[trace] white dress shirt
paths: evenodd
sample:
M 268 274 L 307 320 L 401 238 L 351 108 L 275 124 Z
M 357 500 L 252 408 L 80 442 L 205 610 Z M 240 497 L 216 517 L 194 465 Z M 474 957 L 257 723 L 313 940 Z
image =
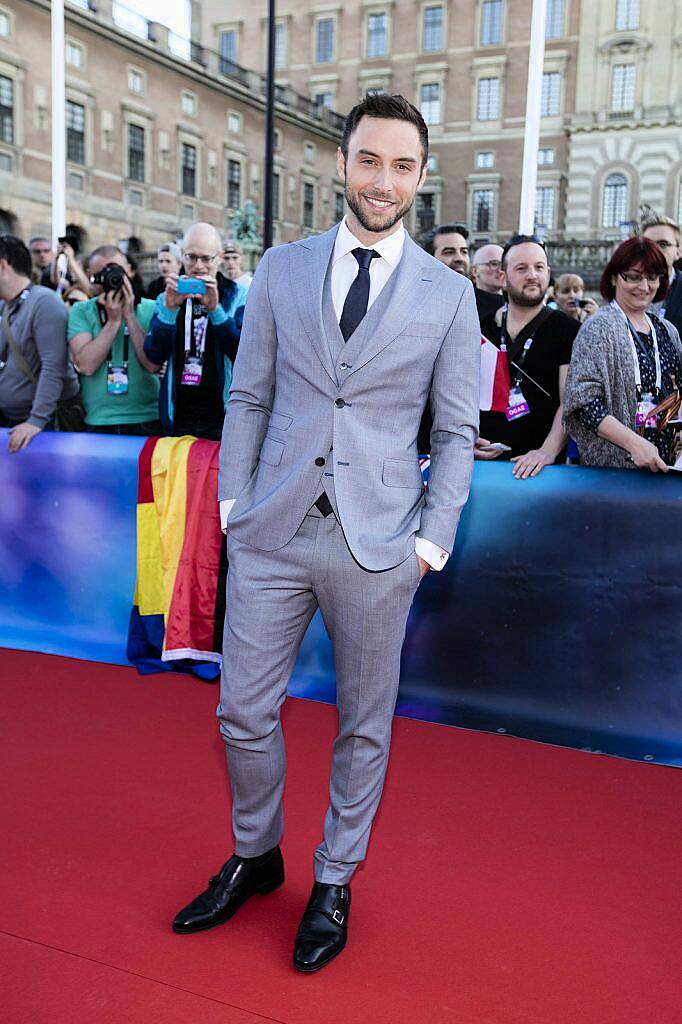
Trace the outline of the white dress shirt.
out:
M 400 261 L 405 243 L 405 231 L 401 221 L 397 231 L 371 246 L 365 246 L 351 233 L 344 216 L 337 233 L 332 260 L 331 288 L 333 305 L 337 319 L 340 323 L 344 304 L 351 286 L 359 271 L 359 265 L 351 251 L 357 248 L 373 249 L 381 258 L 372 259 L 369 270 L 370 278 L 370 289 L 367 309 L 371 307 Z M 417 536 L 415 540 L 415 551 L 432 569 L 439 571 L 444 567 L 448 558 L 448 553 L 428 539 Z M 228 515 L 236 499 L 227 499 L 220 502 L 221 528 L 226 533 Z

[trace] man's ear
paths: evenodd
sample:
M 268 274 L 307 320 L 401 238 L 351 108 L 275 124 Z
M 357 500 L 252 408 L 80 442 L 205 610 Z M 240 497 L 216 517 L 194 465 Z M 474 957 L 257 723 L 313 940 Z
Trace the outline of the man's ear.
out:
M 337 171 L 339 176 L 345 180 L 346 174 L 346 160 L 341 147 L 338 147 L 336 156 L 337 158 Z

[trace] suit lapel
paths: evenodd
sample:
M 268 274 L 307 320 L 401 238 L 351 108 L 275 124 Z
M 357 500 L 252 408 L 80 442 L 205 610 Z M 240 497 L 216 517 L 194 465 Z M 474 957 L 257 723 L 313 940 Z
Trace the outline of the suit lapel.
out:
M 422 250 L 406 235 L 402 258 L 386 286 L 346 345 L 344 351 L 344 358 L 353 368 L 351 372 L 355 372 L 390 344 L 398 334 L 405 329 L 407 323 L 419 318 L 419 311 L 425 304 L 433 289 L 433 275 Z
M 325 337 L 325 326 L 323 320 L 323 290 L 338 228 L 336 226 L 329 231 L 292 245 L 292 257 L 290 267 L 290 277 L 292 292 L 296 300 L 296 310 L 314 349 L 323 367 L 333 382 L 337 383 L 332 353 Z

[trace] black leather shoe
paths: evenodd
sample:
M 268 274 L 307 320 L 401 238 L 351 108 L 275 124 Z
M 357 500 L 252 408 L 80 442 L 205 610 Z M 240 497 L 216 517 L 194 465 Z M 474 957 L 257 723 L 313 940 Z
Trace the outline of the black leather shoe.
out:
M 294 952 L 294 967 L 300 971 L 309 973 L 321 969 L 343 950 L 347 941 L 347 925 L 350 909 L 351 895 L 349 885 L 337 885 L 315 882 L 297 934 Z
M 284 867 L 279 845 L 260 857 L 244 858 L 234 855 L 225 863 L 219 873 L 208 881 L 209 888 L 178 913 L 173 922 L 172 928 L 176 933 L 187 934 L 211 928 L 230 919 L 248 898 L 257 893 L 264 895 L 273 891 L 284 882 Z

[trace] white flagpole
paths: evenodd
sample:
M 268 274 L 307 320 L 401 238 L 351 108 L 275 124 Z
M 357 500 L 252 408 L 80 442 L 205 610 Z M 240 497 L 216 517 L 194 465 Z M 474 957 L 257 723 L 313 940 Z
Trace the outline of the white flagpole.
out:
M 64 0 L 51 0 L 52 88 L 51 92 L 52 108 L 52 238 L 53 246 L 56 250 L 58 237 L 64 235 L 66 223 L 66 161 L 65 86 L 64 15 Z
M 529 57 L 524 145 L 519 222 L 519 233 L 532 234 L 534 229 L 537 180 L 537 166 L 540 131 L 542 81 L 543 70 L 547 0 L 533 0 Z

